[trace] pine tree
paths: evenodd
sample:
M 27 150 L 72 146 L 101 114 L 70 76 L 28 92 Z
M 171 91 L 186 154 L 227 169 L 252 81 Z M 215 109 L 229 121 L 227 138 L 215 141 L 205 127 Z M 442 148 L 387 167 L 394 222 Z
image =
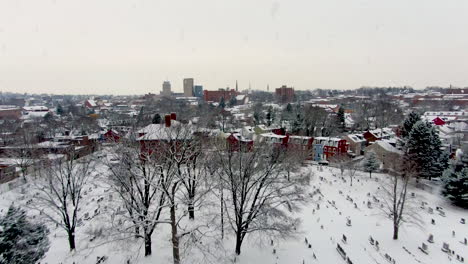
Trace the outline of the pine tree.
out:
M 12 263 L 23 264 L 35 263 L 41 259 L 47 251 L 49 247 L 49 241 L 47 237 L 49 232 L 45 225 L 33 223 L 28 220 L 25 211 L 12 205 L 5 216 L 0 219 L 0 263 Z
M 409 114 L 405 119 L 401 128 L 401 131 L 400 131 L 402 139 L 407 139 L 414 125 L 419 121 L 421 121 L 420 115 L 417 113 L 413 111 L 409 113 Z
M 236 105 L 237 103 L 237 99 L 234 95 L 233 98 L 232 96 L 229 102 L 229 106 L 232 107 Z
M 406 158 L 413 161 L 417 164 L 420 177 L 429 178 L 442 176 L 441 175 L 446 165 L 442 164 L 443 159 L 446 159 L 442 154 L 441 148 L 442 144 L 436 130 L 430 123 L 423 121 L 418 121 L 412 128 L 409 134 L 404 147 Z
M 56 111 L 58 115 L 63 115 L 64 111 L 63 112 L 63 107 L 59 104 L 58 103 Z
M 268 126 L 272 126 L 271 125 L 273 121 L 272 107 L 270 106 L 268 109 L 266 116 Z
M 44 116 L 44 121 L 47 122 L 51 121 L 53 118 L 52 114 L 49 112 L 47 112 Z
M 370 152 L 365 161 L 363 167 L 364 165 L 364 169 L 367 173 L 368 171 L 371 179 L 372 172 L 375 172 L 379 167 L 380 166 L 378 161 L 374 152 Z
M 143 123 L 144 115 L 144 107 L 141 107 L 139 113 L 137 117 L 137 124 L 140 125 L 141 125 L 142 121 Z
M 301 130 L 302 128 L 303 120 L 302 116 L 299 112 L 296 114 L 296 118 L 293 122 L 292 127 L 292 131 L 294 134 L 298 134 Z
M 222 97 L 219 104 L 219 107 L 223 109 L 225 108 L 225 101 L 224 97 Z
M 344 131 L 345 125 L 345 113 L 344 108 L 340 106 L 337 113 L 337 117 L 338 127 L 343 131 Z
M 160 124 L 162 120 L 161 116 L 159 115 L 161 114 L 156 113 L 153 118 L 152 120 L 152 124 Z
M 443 187 L 442 194 L 448 198 L 456 205 L 461 207 L 468 208 L 468 154 L 463 154 L 462 158 L 454 164 L 451 165 L 448 169 L 444 171 L 443 178 L 444 185 Z

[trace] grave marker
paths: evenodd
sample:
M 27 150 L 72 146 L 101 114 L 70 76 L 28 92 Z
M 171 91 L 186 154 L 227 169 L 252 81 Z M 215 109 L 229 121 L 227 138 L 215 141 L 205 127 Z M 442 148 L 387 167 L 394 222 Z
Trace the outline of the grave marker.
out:
M 451 251 L 449 247 L 449 244 L 444 242 L 442 247 L 442 251 L 446 253 L 450 253 Z
M 428 240 L 426 240 L 430 243 L 434 243 L 434 239 L 433 234 L 430 234 Z
M 423 243 L 422 242 L 422 246 L 418 248 L 423 252 L 423 253 L 428 254 L 428 248 L 427 244 Z

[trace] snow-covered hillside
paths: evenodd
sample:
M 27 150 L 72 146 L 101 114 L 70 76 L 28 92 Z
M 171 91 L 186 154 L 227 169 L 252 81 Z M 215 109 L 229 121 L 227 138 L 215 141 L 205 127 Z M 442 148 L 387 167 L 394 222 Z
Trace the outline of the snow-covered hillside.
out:
M 423 225 L 402 225 L 398 241 L 392 239 L 392 221 L 380 211 L 381 201 L 379 194 L 379 188 L 388 175 L 375 173 L 370 180 L 368 173 L 357 172 L 351 188 L 347 175 L 341 177 L 339 169 L 311 165 L 303 168 L 297 173 L 312 173 L 309 193 L 314 194 L 313 201 L 304 206 L 298 217 L 303 220 L 296 237 L 272 240 L 253 236 L 248 237 L 240 256 L 234 256 L 234 242 L 229 239 L 230 235 L 221 243 L 211 235 L 206 235 L 196 248 L 186 249 L 183 255 L 183 263 L 257 263 L 347 263 L 337 251 L 338 243 L 353 263 L 393 263 L 387 259 L 391 257 L 397 263 L 462 263 L 456 259 L 458 254 L 468 263 L 468 245 L 462 243 L 468 236 L 468 225 L 460 222 L 461 218 L 468 219 L 468 212 L 450 205 L 440 195 L 437 186 L 429 183 L 423 185 L 424 189 L 411 186 L 410 193 L 414 193 Z M 153 256 L 144 258 L 142 241 L 113 234 L 110 215 L 118 209 L 117 198 L 102 179 L 106 172 L 103 167 L 99 167 L 88 185 L 84 205 L 81 211 L 82 224 L 77 229 L 77 251 L 70 254 L 65 232 L 54 225 L 49 225 L 51 246 L 42 263 L 96 263 L 100 257 L 106 256 L 104 263 L 149 263 L 172 263 L 169 225 L 161 224 L 153 235 Z M 34 202 L 34 192 L 29 184 L 0 195 L 0 206 L 3 215 L 10 203 L 23 204 Z M 455 255 L 450 255 L 442 251 L 443 242 L 448 243 Z M 428 245 L 427 254 L 418 249 L 423 242 Z M 427 242 L 430 233 L 434 235 L 434 243 Z M 370 236 L 378 243 L 378 247 L 370 244 Z M 209 217 L 200 216 L 197 221 L 208 221 Z M 31 211 L 31 216 L 38 219 L 40 214 Z M 442 216 L 436 207 L 441 207 L 446 216 Z M 102 236 L 95 236 L 102 230 Z M 208 205 L 204 210 L 211 210 Z M 347 225 L 347 218 L 352 221 Z M 342 240 L 346 235 L 346 243 Z M 434 218 L 435 224 L 431 223 Z

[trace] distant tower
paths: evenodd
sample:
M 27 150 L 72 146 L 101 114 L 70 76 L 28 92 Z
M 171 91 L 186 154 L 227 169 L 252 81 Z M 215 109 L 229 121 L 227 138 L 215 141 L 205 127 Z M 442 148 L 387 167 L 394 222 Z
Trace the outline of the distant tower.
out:
M 192 78 L 185 78 L 183 81 L 184 96 L 187 97 L 193 97 L 194 79 Z
M 267 84 L 267 92 L 269 92 L 269 84 Z
M 236 92 L 238 92 L 238 83 L 236 79 Z
M 162 90 L 161 94 L 165 96 L 171 96 L 172 92 L 171 94 L 171 85 L 169 81 L 164 81 L 162 86 Z

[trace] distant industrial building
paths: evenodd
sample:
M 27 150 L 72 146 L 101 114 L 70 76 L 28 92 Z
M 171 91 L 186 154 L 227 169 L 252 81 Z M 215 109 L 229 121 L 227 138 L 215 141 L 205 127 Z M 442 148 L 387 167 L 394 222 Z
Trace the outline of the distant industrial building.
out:
M 236 90 L 232 89 L 231 90 L 225 89 L 220 89 L 216 91 L 206 91 L 208 90 L 203 91 L 204 95 L 203 97 L 205 101 L 218 102 L 222 101 L 221 100 L 221 98 L 224 98 L 224 101 L 227 103 L 231 98 L 235 97 L 239 94 Z
M 277 100 L 282 103 L 288 103 L 293 101 L 295 96 L 293 88 L 290 88 L 285 85 L 281 86 L 283 87 L 277 88 L 276 87 L 275 95 Z
M 171 94 L 171 85 L 169 81 L 164 81 L 162 86 L 162 90 L 161 95 L 166 96 L 171 96 L 172 92 Z
M 194 79 L 192 78 L 186 78 L 183 80 L 184 96 L 187 97 L 193 97 L 194 95 Z
M 194 88 L 194 92 L 193 92 L 195 97 L 199 97 L 199 98 L 203 97 L 203 86 L 201 85 L 195 85 Z
M 20 119 L 22 115 L 22 111 L 21 108 L 13 105 L 0 105 L 0 120 L 9 119 L 16 119 L 16 120 Z

